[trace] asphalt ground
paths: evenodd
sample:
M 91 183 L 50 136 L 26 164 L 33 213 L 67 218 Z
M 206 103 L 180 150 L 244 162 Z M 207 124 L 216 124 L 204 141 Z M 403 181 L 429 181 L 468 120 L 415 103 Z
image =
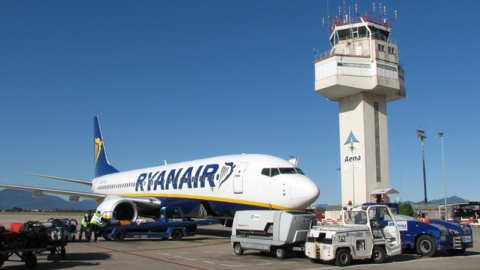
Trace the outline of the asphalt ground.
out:
M 38 263 L 36 269 L 145 269 L 149 268 L 164 269 L 282 269 L 339 269 L 333 264 L 315 264 L 304 258 L 299 258 L 292 254 L 282 260 L 268 254 L 261 254 L 257 251 L 247 251 L 241 256 L 235 255 L 230 243 L 231 230 L 220 225 L 200 226 L 195 237 L 184 238 L 180 241 L 148 239 L 130 239 L 119 242 L 106 240 L 99 238 L 97 242 L 78 242 L 69 243 L 66 247 L 66 260 L 47 260 L 48 252 L 37 255 Z M 384 264 L 371 264 L 364 262 L 355 262 L 345 269 L 386 269 L 390 270 L 409 269 L 480 269 L 480 229 L 473 228 L 474 247 L 469 249 L 461 256 L 451 256 L 446 253 L 440 253 L 433 257 L 423 258 L 415 254 L 404 254 L 387 258 Z M 22 223 L 29 220 L 46 221 L 49 217 L 64 218 L 64 214 L 46 215 L 11 215 L 0 212 L 0 223 L 8 228 L 12 222 Z M 25 269 L 24 263 L 15 255 L 3 264 L 2 269 Z M 68 218 L 76 218 L 79 222 L 83 216 L 79 214 L 75 215 L 68 214 Z

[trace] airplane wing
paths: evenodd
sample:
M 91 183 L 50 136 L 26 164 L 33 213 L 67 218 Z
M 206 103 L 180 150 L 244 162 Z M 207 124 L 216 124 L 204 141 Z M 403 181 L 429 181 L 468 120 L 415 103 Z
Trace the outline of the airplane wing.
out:
M 45 178 L 49 178 L 59 180 L 65 181 L 82 184 L 91 186 L 93 184 L 89 181 L 85 181 L 72 179 L 64 178 L 57 177 L 44 175 L 30 173 L 26 173 L 29 175 L 41 177 Z
M 79 197 L 89 199 L 93 199 L 99 201 L 101 201 L 108 195 L 83 192 L 71 191 L 58 190 L 46 188 L 38 188 L 34 187 L 18 186 L 12 185 L 0 184 L 0 188 L 23 190 L 36 192 L 40 192 L 40 196 L 42 192 L 48 193 L 70 196 L 77 199 L 77 201 Z
M 58 190 L 46 188 L 41 188 L 0 184 L 0 188 L 23 190 L 35 192 L 34 195 L 35 196 L 41 196 L 44 192 L 53 194 L 70 196 L 70 201 L 78 201 L 78 198 L 83 198 L 96 200 L 98 204 L 102 203 L 107 197 L 122 199 L 127 199 L 131 201 L 136 204 L 139 208 L 144 210 L 159 209 L 161 205 L 160 201 L 156 198 L 142 197 L 126 197 L 115 195 L 111 195 L 99 194 L 83 192 L 72 191 Z

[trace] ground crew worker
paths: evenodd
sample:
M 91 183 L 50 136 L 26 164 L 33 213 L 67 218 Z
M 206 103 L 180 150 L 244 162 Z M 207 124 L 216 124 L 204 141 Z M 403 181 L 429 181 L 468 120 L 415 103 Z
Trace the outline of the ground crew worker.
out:
M 97 240 L 98 232 L 103 225 L 102 222 L 102 217 L 99 210 L 92 217 L 91 221 L 90 222 L 90 229 L 94 234 L 94 241 L 96 242 Z
M 91 211 L 87 211 L 89 212 L 83 217 L 81 224 L 80 232 L 79 237 L 79 241 L 81 241 L 83 233 L 85 232 L 85 238 L 88 240 L 86 241 L 90 241 L 91 235 L 91 231 L 89 227 L 92 216 L 92 212 Z

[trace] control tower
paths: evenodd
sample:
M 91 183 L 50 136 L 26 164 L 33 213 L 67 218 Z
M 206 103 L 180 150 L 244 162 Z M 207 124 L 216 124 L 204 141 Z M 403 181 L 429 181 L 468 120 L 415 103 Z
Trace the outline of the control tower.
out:
M 395 41 L 390 38 L 393 19 L 387 20 L 383 13 L 375 18 L 371 13 L 351 18 L 347 15 L 331 18 L 330 35 L 331 50 L 324 53 L 316 54 L 315 65 L 315 90 L 329 100 L 339 102 L 340 149 L 342 204 L 347 204 L 350 200 L 355 204 L 370 202 L 389 201 L 389 194 L 399 193 L 394 189 L 390 188 L 389 171 L 387 113 L 386 103 L 406 97 L 404 78 L 404 71 L 398 61 L 398 49 Z

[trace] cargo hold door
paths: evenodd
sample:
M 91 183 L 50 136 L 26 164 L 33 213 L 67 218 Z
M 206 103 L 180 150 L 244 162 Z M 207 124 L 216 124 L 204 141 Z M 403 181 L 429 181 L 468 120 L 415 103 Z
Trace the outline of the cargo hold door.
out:
M 235 168 L 233 183 L 233 187 L 235 195 L 236 194 L 242 194 L 243 192 L 243 183 L 244 171 L 245 171 L 248 164 L 249 163 L 240 163 L 237 168 Z

